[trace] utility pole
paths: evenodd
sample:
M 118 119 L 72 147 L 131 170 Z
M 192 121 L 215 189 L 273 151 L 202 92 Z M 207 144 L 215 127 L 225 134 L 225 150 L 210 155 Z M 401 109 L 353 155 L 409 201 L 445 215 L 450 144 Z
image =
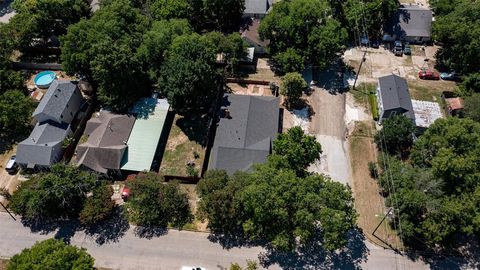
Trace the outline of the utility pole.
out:
M 365 49 L 360 65 L 357 73 L 355 79 L 353 86 L 353 90 L 357 90 L 355 88 L 358 77 L 363 64 L 366 60 L 366 57 L 367 49 Z

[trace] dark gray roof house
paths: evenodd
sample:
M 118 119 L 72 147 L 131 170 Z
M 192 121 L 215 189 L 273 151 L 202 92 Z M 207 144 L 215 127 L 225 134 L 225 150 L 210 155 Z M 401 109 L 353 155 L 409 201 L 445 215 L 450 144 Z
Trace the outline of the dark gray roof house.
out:
M 88 137 L 87 141 L 77 146 L 76 156 L 77 164 L 101 173 L 106 173 L 110 170 L 120 170 L 122 159 L 124 154 L 127 149 L 127 142 L 133 127 L 135 121 L 135 117 L 127 115 L 120 115 L 105 111 L 101 111 L 98 116 L 93 118 L 88 121 L 83 135 Z
M 261 18 L 265 16 L 272 5 L 273 1 L 274 0 L 246 0 L 245 2 L 244 17 L 248 17 Z
M 47 167 L 61 159 L 63 152 L 62 144 L 65 138 L 72 134 L 71 123 L 75 118 L 83 102 L 83 98 L 75 82 L 67 81 L 54 81 L 48 89 L 47 92 L 33 113 L 33 117 L 38 121 L 28 138 L 19 143 L 16 156 L 17 162 L 21 165 L 29 168 L 42 167 Z
M 413 43 L 419 43 L 431 41 L 432 24 L 433 14 L 431 10 L 427 8 L 416 5 L 401 5 L 395 14 L 385 28 L 386 35 L 386 39 L 407 41 Z
M 227 94 L 223 97 L 221 115 L 216 132 L 215 139 L 211 152 L 209 163 L 209 169 L 222 169 L 227 171 L 227 173 L 232 174 L 237 171 L 247 171 L 251 169 L 253 164 L 265 162 L 267 157 L 271 152 L 272 142 L 279 130 L 279 99 L 275 97 L 252 96 Z
M 407 81 L 403 78 L 399 76 L 393 74 L 378 78 L 378 85 L 376 93 L 379 111 L 379 121 L 386 119 L 394 115 L 402 114 L 411 119 L 415 122 L 415 118 L 411 99 L 408 88 Z

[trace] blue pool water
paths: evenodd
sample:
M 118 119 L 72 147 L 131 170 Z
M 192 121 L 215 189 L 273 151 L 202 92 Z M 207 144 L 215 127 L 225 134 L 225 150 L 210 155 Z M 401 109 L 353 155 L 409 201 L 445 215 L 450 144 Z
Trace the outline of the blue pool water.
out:
M 34 83 L 35 83 L 37 87 L 42 88 L 48 88 L 52 82 L 56 79 L 56 74 L 52 71 L 45 71 L 38 73 L 34 79 Z

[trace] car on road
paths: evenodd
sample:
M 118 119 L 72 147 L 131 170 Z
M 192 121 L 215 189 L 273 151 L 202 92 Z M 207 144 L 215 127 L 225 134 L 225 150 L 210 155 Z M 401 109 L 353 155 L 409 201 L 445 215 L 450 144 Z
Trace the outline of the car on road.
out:
M 5 169 L 9 174 L 13 174 L 17 171 L 18 167 L 18 163 L 16 161 L 16 155 L 13 155 L 9 160 L 7 163 L 6 167 L 5 165 Z
M 395 56 L 402 56 L 403 54 L 403 47 L 402 42 L 397 40 L 397 41 L 394 42 L 394 52 Z
M 418 73 L 419 78 L 425 80 L 439 80 L 440 78 L 439 74 L 437 72 L 424 68 L 422 68 Z
M 202 267 L 196 267 L 186 266 L 182 266 L 181 270 L 206 270 L 206 268 Z
M 444 72 L 440 73 L 440 78 L 443 80 L 458 81 L 460 78 L 459 74 L 454 71 L 450 72 Z
M 409 43 L 407 41 L 404 45 L 403 53 L 406 55 L 411 55 L 411 47 Z

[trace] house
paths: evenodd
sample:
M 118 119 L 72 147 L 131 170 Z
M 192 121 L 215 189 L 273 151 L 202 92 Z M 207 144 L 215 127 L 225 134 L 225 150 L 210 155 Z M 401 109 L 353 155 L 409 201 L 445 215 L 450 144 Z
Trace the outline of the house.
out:
M 127 142 L 133 127 L 135 120 L 134 116 L 114 114 L 103 109 L 87 122 L 83 137 L 86 141 L 78 145 L 76 155 L 77 164 L 100 173 L 106 174 L 110 171 L 119 173 L 123 157 L 127 149 Z
M 415 118 L 412 103 L 408 89 L 407 81 L 403 78 L 393 74 L 391 75 L 383 76 L 378 79 L 378 85 L 376 91 L 377 100 L 377 104 L 379 109 L 379 120 L 380 124 L 383 120 L 392 116 L 402 114 L 411 119 L 415 122 Z
M 265 162 L 272 149 L 272 142 L 279 131 L 280 127 L 279 116 L 279 98 L 274 97 L 256 96 L 227 94 L 223 97 L 219 123 L 217 127 L 208 167 L 210 169 L 222 169 L 227 171 L 227 173 L 232 174 L 237 171 L 247 171 L 251 169 L 254 164 Z
M 423 43 L 430 42 L 431 40 L 432 25 L 433 15 L 431 10 L 427 8 L 416 5 L 410 5 L 401 5 L 400 7 L 391 20 L 386 26 L 384 30 L 385 34 L 384 41 L 400 40 L 412 43 Z
M 272 5 L 273 0 L 246 0 L 245 2 L 244 17 L 248 17 L 255 18 L 259 19 L 264 17 L 265 16 Z
M 254 53 L 257 55 L 262 55 L 266 54 L 266 49 L 270 41 L 266 40 L 262 40 L 259 35 L 258 30 L 260 23 L 261 22 L 257 19 L 252 19 L 254 20 L 249 20 L 243 28 L 243 30 L 241 34 L 242 38 L 248 45 L 248 47 L 250 47 L 254 48 Z
M 29 168 L 35 168 L 48 167 L 57 162 L 62 158 L 63 152 L 63 141 L 72 134 L 72 123 L 75 119 L 83 103 L 83 97 L 75 82 L 64 80 L 55 80 L 51 85 L 33 113 L 33 116 L 37 122 L 29 137 L 23 141 L 19 143 L 16 156 L 18 162 L 21 166 Z
M 170 106 L 166 99 L 158 99 L 155 97 L 150 98 L 143 98 L 136 103 L 131 111 L 132 114 L 135 115 L 135 122 L 127 141 L 127 147 L 122 160 L 121 170 L 133 172 L 150 171 L 153 163 L 161 135 L 165 128 L 165 123 Z

